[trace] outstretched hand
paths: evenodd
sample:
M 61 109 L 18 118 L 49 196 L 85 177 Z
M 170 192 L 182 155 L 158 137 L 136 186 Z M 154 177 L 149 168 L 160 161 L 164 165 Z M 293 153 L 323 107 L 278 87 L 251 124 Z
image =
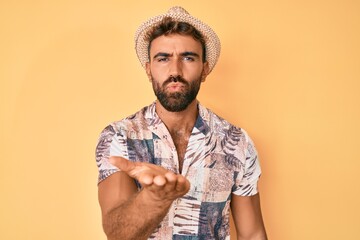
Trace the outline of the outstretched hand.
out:
M 162 167 L 153 164 L 140 162 L 132 162 L 124 158 L 120 157 L 116 157 L 112 156 L 109 160 L 111 164 L 112 164 L 128 175 L 132 178 L 136 179 L 142 186 L 144 190 L 149 191 L 149 194 L 156 200 L 173 200 L 184 195 L 188 192 L 190 187 L 190 183 L 185 177 L 180 174 L 176 174 L 173 172 Z

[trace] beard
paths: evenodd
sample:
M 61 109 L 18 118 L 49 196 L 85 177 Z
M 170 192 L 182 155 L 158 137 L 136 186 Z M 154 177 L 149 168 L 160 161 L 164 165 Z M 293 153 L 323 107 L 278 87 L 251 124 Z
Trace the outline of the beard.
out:
M 201 81 L 201 76 L 190 83 L 185 80 L 180 76 L 174 77 L 170 76 L 161 86 L 157 81 L 152 78 L 152 83 L 154 92 L 162 106 L 168 111 L 173 112 L 179 112 L 185 110 L 189 105 L 189 104 L 195 100 L 200 89 Z M 184 86 L 184 90 L 179 92 L 171 92 L 173 93 L 166 92 L 166 86 L 172 82 L 181 82 Z

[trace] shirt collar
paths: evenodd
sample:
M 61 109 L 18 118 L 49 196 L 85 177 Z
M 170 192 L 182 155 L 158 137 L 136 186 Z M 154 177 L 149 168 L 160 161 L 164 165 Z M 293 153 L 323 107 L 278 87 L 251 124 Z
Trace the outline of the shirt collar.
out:
M 198 102 L 198 104 L 199 114 L 194 127 L 198 129 L 198 131 L 203 133 L 205 135 L 209 132 L 210 128 L 209 129 L 210 114 L 208 109 L 203 106 Z M 156 101 L 153 102 L 153 103 L 148 106 L 144 114 L 147 121 L 150 126 L 158 126 L 159 124 L 163 124 L 162 120 L 161 120 L 156 112 Z

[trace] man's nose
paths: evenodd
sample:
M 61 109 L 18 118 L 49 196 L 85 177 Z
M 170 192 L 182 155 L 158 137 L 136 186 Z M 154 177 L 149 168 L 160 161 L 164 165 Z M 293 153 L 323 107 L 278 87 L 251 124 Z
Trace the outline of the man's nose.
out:
M 175 58 L 171 62 L 169 70 L 169 75 L 174 76 L 182 76 L 182 63 L 180 59 Z

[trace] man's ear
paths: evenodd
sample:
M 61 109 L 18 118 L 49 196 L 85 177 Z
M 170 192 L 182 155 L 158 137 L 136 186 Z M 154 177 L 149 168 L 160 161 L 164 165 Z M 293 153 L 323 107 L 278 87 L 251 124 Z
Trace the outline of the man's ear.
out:
M 205 62 L 203 65 L 203 69 L 201 77 L 201 81 L 204 82 L 205 82 L 206 78 L 209 73 L 209 66 L 208 62 Z
M 146 68 L 146 73 L 150 82 L 152 81 L 151 72 L 150 67 L 150 63 L 148 62 L 147 61 L 145 66 Z

